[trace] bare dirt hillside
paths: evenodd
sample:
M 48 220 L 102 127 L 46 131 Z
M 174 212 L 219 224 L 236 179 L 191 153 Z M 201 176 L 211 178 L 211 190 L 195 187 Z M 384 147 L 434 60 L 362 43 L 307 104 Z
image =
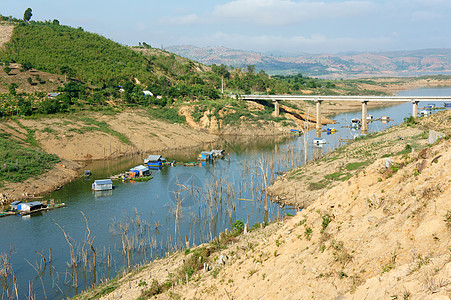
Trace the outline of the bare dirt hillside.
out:
M 0 22 L 0 49 L 5 43 L 9 42 L 13 32 L 14 26 Z
M 322 194 L 314 203 L 294 216 L 235 238 L 224 233 L 220 240 L 228 239 L 228 246 L 219 250 L 215 242 L 156 261 L 118 280 L 114 280 L 78 297 L 86 300 L 95 294 L 101 299 L 145 299 L 149 298 L 166 299 L 382 299 L 449 299 L 451 294 L 451 143 L 448 137 L 417 151 L 396 155 L 390 155 L 391 165 L 386 165 L 386 158 L 378 159 L 364 170 Z M 201 254 L 204 259 L 207 252 L 212 271 L 199 270 L 190 277 L 186 274 L 189 264 L 197 261 Z M 449 126 L 441 127 L 439 120 L 449 122 L 451 117 L 449 112 L 422 122 L 421 126 L 449 131 Z
M 30 119 L 20 120 L 21 124 L 30 129 L 35 131 L 35 138 L 46 152 L 55 154 L 62 158 L 70 160 L 91 160 L 115 158 L 128 154 L 143 153 L 151 152 L 155 153 L 170 149 L 187 148 L 215 141 L 217 137 L 195 130 L 183 125 L 167 123 L 153 119 L 145 110 L 128 110 L 115 114 L 87 113 L 54 118 L 40 119 L 36 120 Z

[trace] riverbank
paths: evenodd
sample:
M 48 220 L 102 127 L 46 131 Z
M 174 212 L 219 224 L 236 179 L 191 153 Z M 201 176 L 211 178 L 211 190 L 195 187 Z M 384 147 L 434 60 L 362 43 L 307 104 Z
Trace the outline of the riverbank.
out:
M 451 283 L 451 262 L 449 250 L 451 237 L 451 204 L 448 197 L 451 192 L 451 175 L 448 171 L 451 163 L 450 121 L 451 111 L 437 113 L 430 117 L 398 126 L 381 133 L 353 143 L 346 150 L 350 157 L 363 149 L 355 146 L 363 141 L 369 149 L 385 142 L 378 138 L 396 134 L 403 138 L 410 129 L 419 130 L 422 136 L 425 131 L 434 130 L 443 132 L 448 136 L 431 145 L 413 144 L 398 151 L 389 143 L 383 157 L 370 162 L 365 161 L 366 168 L 330 188 L 297 215 L 285 218 L 262 228 L 253 225 L 251 232 L 239 234 L 235 231 L 223 234 L 213 241 L 140 267 L 132 272 L 75 297 L 79 299 L 99 298 L 104 299 L 146 299 L 150 298 L 163 299 L 181 298 L 192 299 L 247 299 L 252 298 L 293 299 L 379 299 L 388 297 L 402 299 L 448 299 Z M 314 162 L 306 166 L 321 172 L 325 168 Z M 335 157 L 329 155 L 329 163 L 334 163 Z M 292 178 L 293 182 L 299 182 L 304 178 Z
M 303 102 L 298 109 L 282 105 L 282 114 L 286 117 L 286 121 L 267 121 L 261 120 L 249 122 L 244 118 L 235 125 L 221 126 L 221 121 L 210 111 L 206 110 L 197 122 L 193 117 L 192 106 L 182 106 L 179 113 L 185 117 L 186 124 L 172 124 L 152 118 L 148 111 L 141 109 L 130 109 L 120 112 L 91 112 L 36 119 L 21 119 L 17 121 L 8 120 L 0 124 L 0 132 L 10 135 L 12 139 L 22 142 L 31 134 L 34 141 L 45 151 L 56 155 L 64 160 L 74 162 L 81 161 L 80 168 L 86 161 L 112 159 L 127 155 L 157 153 L 164 153 L 170 150 L 191 148 L 217 141 L 219 135 L 250 136 L 263 136 L 289 134 L 291 128 L 313 127 L 315 122 L 314 109 L 313 105 Z M 43 195 L 53 189 L 49 187 L 59 187 L 76 178 L 79 170 L 73 169 L 74 173 L 68 177 L 67 172 L 49 171 L 43 175 L 44 180 L 34 179 L 32 185 L 29 181 L 13 185 L 6 181 L 0 189 L 4 203 L 26 198 L 22 195 Z M 380 86 L 365 87 L 370 83 L 361 83 L 363 88 L 378 88 L 386 92 L 392 92 L 402 88 L 451 85 L 451 79 L 438 77 L 434 79 L 374 79 Z M 344 111 L 361 110 L 361 102 L 324 102 L 322 112 L 326 115 L 333 115 Z M 251 114 L 266 110 L 263 105 L 249 101 L 246 105 Z M 369 107 L 383 107 L 385 103 L 370 102 Z M 331 124 L 332 120 L 324 118 L 320 121 L 324 124 Z M 318 192 L 313 191 L 306 196 L 314 199 Z M 227 111 L 218 112 L 219 117 L 227 117 Z M 298 119 L 294 115 L 303 117 Z

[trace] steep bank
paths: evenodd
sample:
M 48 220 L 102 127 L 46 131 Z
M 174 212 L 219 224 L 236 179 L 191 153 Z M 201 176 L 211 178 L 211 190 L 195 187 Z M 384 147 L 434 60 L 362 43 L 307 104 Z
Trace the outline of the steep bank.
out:
M 449 137 L 450 111 L 422 120 L 418 125 L 426 129 L 445 130 L 448 137 L 418 151 L 387 155 L 392 163 L 387 167 L 385 158 L 377 159 L 364 170 L 324 193 L 313 203 L 295 216 L 237 237 L 229 233 L 212 242 L 149 264 L 121 278 L 114 280 L 76 298 L 125 299 L 149 298 L 166 299 L 178 298 L 193 299 L 353 299 L 449 299 L 451 288 L 451 204 L 449 197 L 451 190 L 451 144 Z M 214 269 L 202 272 L 202 264 L 195 269 L 196 261 L 209 263 Z M 398 134 L 406 128 L 399 125 Z
M 419 151 L 428 144 L 428 132 L 430 128 L 444 132 L 449 136 L 451 133 L 448 119 L 451 111 L 447 111 L 426 119 L 417 119 L 418 124 L 409 123 L 390 128 L 384 131 L 372 134 L 366 137 L 357 139 L 314 161 L 292 170 L 277 178 L 273 185 L 267 189 L 267 193 L 272 197 L 275 202 L 302 208 L 308 206 L 326 191 L 353 176 L 361 170 L 378 159 L 401 153 L 407 154 L 412 151 Z
M 217 137 L 188 127 L 182 124 L 173 124 L 154 119 L 150 113 L 141 109 L 128 109 L 121 112 L 110 114 L 89 112 L 89 113 L 62 116 L 58 118 L 49 118 L 35 120 L 31 119 L 19 120 L 23 125 L 30 129 L 35 131 L 35 138 L 46 152 L 55 154 L 64 159 L 80 161 L 89 160 L 110 159 L 132 154 L 161 152 L 170 149 L 178 149 L 191 147 L 206 143 L 214 142 Z

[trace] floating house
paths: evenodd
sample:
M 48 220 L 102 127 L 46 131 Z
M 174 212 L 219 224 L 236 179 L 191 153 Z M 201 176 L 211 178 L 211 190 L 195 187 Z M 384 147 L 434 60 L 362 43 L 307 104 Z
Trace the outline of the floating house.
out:
M 132 177 L 138 177 L 147 176 L 151 175 L 151 171 L 150 171 L 149 167 L 143 166 L 144 165 L 140 165 L 135 167 L 131 169 L 130 168 L 129 176 Z
M 212 153 L 208 151 L 203 151 L 199 154 L 198 159 L 199 160 L 204 161 L 211 160 L 212 158 Z
M 215 158 L 221 158 L 225 156 L 225 150 L 211 150 L 211 152 L 210 152 L 212 157 Z
M 92 185 L 92 189 L 95 191 L 113 190 L 113 183 L 111 179 L 104 179 L 102 180 L 95 180 L 93 184 Z
M 352 118 L 354 119 L 351 119 L 350 127 L 354 129 L 358 129 L 361 128 L 361 120 L 357 118 Z
M 323 138 L 314 138 L 313 140 L 313 144 L 315 145 L 326 144 L 326 140 Z
M 40 210 L 47 207 L 46 205 L 38 201 L 35 201 L 31 202 L 22 202 L 16 205 L 18 211 L 27 213 L 31 213 L 31 212 Z
M 23 201 L 15 201 L 11 203 L 10 202 L 10 206 L 12 210 L 19 210 L 18 207 L 22 202 Z
M 166 161 L 166 159 L 160 155 L 149 155 L 145 160 L 144 158 L 144 163 L 151 169 L 161 169 L 165 163 Z
M 431 114 L 432 113 L 426 110 L 422 110 L 421 112 L 420 110 L 420 115 L 421 117 L 425 117 Z

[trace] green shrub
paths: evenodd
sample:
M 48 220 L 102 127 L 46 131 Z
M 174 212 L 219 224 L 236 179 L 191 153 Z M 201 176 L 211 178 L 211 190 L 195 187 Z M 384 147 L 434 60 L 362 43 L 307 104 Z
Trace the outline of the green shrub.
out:
M 54 167 L 52 165 L 60 161 L 56 155 L 46 153 L 39 150 L 31 149 L 23 146 L 11 140 L 0 137 L 0 159 L 1 163 L 0 168 L 0 181 L 19 182 L 26 180 L 30 177 L 38 175 Z

